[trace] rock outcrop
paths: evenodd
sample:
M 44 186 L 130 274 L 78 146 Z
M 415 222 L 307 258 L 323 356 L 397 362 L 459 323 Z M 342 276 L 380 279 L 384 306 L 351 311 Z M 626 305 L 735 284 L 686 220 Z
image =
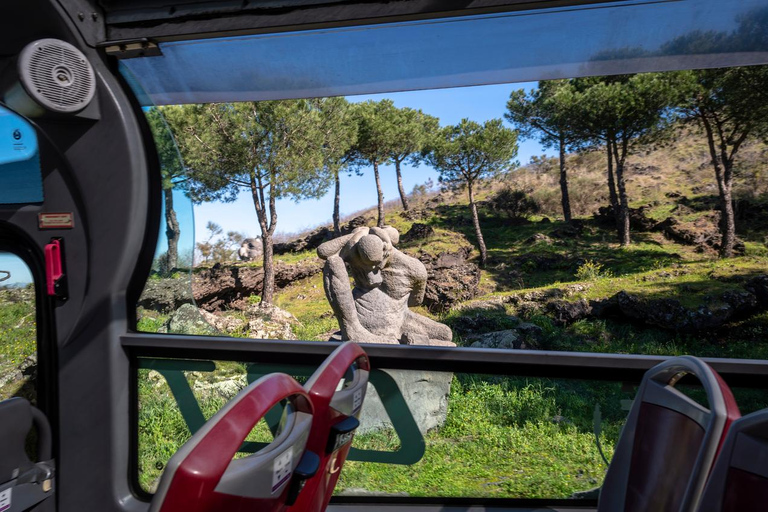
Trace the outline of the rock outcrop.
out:
M 335 237 L 332 227 L 323 226 L 313 230 L 305 236 L 287 242 L 274 244 L 274 254 L 278 255 L 313 250 L 317 249 L 323 243 Z M 357 228 L 367 225 L 369 219 L 364 216 L 359 216 L 340 226 L 341 235 L 349 234 Z
M 255 339 L 295 340 L 297 336 L 293 333 L 292 326 L 299 324 L 298 320 L 291 314 L 275 306 L 263 306 L 259 304 L 251 305 L 236 316 L 226 313 L 212 313 L 203 309 L 199 309 L 191 304 L 184 304 L 169 317 L 161 331 L 167 333 L 203 335 L 233 335 Z
M 543 336 L 543 330 L 538 326 L 533 324 L 521 322 L 518 326 L 513 329 L 492 332 L 478 335 L 469 339 L 472 343 L 468 347 L 475 348 L 514 349 L 535 349 L 540 348 L 540 342 Z
M 473 249 L 467 245 L 454 252 L 444 252 L 436 256 L 422 254 L 418 257 L 426 267 L 428 275 L 425 295 L 423 303 L 429 309 L 433 311 L 440 311 L 449 309 L 458 303 L 470 300 L 477 296 L 480 279 L 480 269 L 476 264 L 466 261 Z
M 505 297 L 502 301 L 515 305 L 520 314 L 546 313 L 561 325 L 567 325 L 579 320 L 589 318 L 611 318 L 633 322 L 638 322 L 668 330 L 683 332 L 693 332 L 721 327 L 726 324 L 768 310 L 768 274 L 750 278 L 742 288 L 726 292 L 717 297 L 711 297 L 703 304 L 697 307 L 687 307 L 677 300 L 670 298 L 649 298 L 622 291 L 608 298 L 589 300 L 584 299 L 567 300 L 568 297 L 585 289 L 582 285 L 572 285 L 563 289 L 556 288 Z
M 247 298 L 261 293 L 263 281 L 263 269 L 258 267 L 231 265 L 215 265 L 209 269 L 203 269 L 195 273 L 193 277 L 193 293 L 195 301 L 199 306 L 208 311 L 220 311 L 226 309 L 234 309 L 245 310 L 249 305 Z M 322 268 L 318 261 L 306 260 L 295 264 L 288 264 L 275 260 L 275 284 L 277 288 L 282 288 L 296 281 L 310 277 L 320 273 Z
M 137 306 L 147 309 L 164 313 L 175 311 L 184 304 L 192 304 L 192 291 L 188 279 L 153 279 L 148 279 Z
M 420 223 L 414 223 L 411 227 L 401 238 L 401 242 L 409 242 L 417 240 L 424 240 L 434 236 L 435 233 L 434 228 L 426 224 Z

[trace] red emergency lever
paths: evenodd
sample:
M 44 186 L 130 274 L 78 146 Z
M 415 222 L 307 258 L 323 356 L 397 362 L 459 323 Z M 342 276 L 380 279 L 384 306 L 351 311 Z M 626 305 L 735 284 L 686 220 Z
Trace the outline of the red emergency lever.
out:
M 63 246 L 62 239 L 54 238 L 46 245 L 44 250 L 45 254 L 47 295 L 65 298 L 66 295 L 63 281 L 65 276 L 64 271 L 62 250 Z

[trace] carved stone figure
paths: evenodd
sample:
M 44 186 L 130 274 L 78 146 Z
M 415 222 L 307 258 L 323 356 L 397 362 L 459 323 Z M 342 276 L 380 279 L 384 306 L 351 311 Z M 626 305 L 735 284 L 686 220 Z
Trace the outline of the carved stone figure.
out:
M 412 311 L 408 307 L 421 304 L 426 289 L 427 269 L 419 260 L 403 253 L 395 247 L 399 240 L 399 232 L 390 226 L 382 228 L 357 228 L 351 233 L 326 242 L 318 247 L 318 256 L 325 261 L 323 271 L 325 292 L 339 323 L 342 339 L 366 343 L 382 343 L 453 346 L 451 329 L 444 325 Z M 354 287 L 350 289 L 349 279 L 350 275 L 354 280 Z
M 239 258 L 243 261 L 251 261 L 260 259 L 262 256 L 262 247 L 261 240 L 258 236 L 257 238 L 248 238 L 243 241 L 238 251 Z

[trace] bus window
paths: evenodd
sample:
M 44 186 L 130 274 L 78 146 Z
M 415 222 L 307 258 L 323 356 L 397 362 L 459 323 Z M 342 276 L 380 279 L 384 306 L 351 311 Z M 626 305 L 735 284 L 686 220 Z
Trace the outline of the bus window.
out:
M 37 357 L 36 304 L 32 276 L 27 265 L 18 257 L 8 252 L 0 252 L 0 401 L 13 397 L 22 397 L 34 403 L 36 398 Z

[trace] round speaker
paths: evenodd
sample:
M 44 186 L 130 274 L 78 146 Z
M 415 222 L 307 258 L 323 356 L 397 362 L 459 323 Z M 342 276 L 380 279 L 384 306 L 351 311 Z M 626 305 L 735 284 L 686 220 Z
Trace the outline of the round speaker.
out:
M 19 55 L 18 64 L 19 80 L 30 99 L 47 110 L 63 114 L 72 114 L 81 111 L 88 105 L 95 95 L 95 77 L 93 69 L 84 54 L 74 46 L 61 40 L 48 38 L 35 41 L 26 46 Z

